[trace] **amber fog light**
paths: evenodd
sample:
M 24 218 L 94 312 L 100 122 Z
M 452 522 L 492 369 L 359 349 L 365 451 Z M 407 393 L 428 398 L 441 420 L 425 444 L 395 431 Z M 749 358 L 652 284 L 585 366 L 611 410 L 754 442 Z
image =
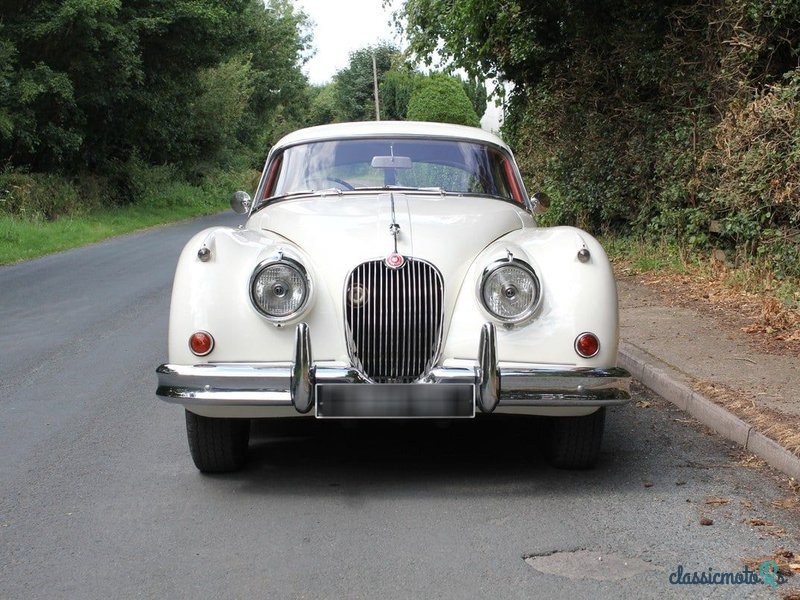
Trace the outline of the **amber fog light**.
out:
M 189 338 L 189 345 L 192 353 L 198 356 L 206 356 L 214 349 L 214 339 L 210 334 L 204 331 L 198 331 Z
M 600 346 L 598 338 L 593 333 L 582 333 L 575 339 L 575 350 L 581 357 L 590 358 L 596 355 L 599 351 Z

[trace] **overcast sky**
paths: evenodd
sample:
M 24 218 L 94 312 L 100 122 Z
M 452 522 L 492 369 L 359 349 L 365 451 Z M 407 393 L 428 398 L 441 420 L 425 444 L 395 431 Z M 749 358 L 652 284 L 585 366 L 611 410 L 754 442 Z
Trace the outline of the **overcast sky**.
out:
M 394 27 L 390 25 L 391 9 L 383 9 L 381 0 L 295 0 L 295 5 L 309 15 L 313 23 L 313 42 L 316 52 L 312 59 L 306 64 L 304 69 L 313 84 L 327 83 L 337 71 L 347 66 L 350 53 L 366 46 L 374 45 L 383 40 L 392 42 L 401 47 L 401 40 L 397 35 Z
M 350 53 L 361 48 L 384 41 L 392 42 L 400 48 L 404 46 L 402 38 L 398 35 L 394 26 L 390 23 L 392 11 L 391 6 L 384 9 L 382 0 L 294 0 L 295 6 L 307 14 L 313 22 L 313 39 L 312 44 L 315 49 L 315 55 L 304 65 L 304 70 L 312 84 L 321 84 L 329 82 L 337 71 L 347 67 Z M 494 131 L 499 127 L 499 111 L 490 100 L 487 113 L 482 120 L 482 126 L 486 129 Z M 400 0 L 393 0 L 392 6 L 398 6 Z

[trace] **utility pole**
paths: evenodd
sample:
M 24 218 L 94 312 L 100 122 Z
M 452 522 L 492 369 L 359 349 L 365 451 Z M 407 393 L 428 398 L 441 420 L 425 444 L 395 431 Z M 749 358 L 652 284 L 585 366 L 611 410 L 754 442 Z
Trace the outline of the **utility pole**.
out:
M 380 113 L 379 100 L 378 85 L 377 74 L 376 59 L 373 51 L 372 56 L 373 77 L 374 89 L 375 115 L 376 121 L 380 121 Z

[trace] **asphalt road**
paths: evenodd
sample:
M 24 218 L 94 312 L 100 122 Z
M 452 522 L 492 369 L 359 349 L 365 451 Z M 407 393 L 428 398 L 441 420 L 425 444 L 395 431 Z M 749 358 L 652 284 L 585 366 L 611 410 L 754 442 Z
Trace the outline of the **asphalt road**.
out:
M 230 476 L 203 476 L 194 469 L 186 445 L 182 409 L 156 400 L 154 367 L 166 358 L 166 327 L 171 280 L 179 250 L 192 233 L 209 223 L 237 223 L 233 214 L 145 232 L 0 270 L 0 598 L 517 598 L 780 597 L 792 584 L 792 578 L 775 593 L 765 585 L 672 585 L 669 580 L 680 564 L 687 571 L 740 572 L 746 561 L 760 559 L 782 547 L 800 553 L 800 513 L 773 505 L 791 497 L 785 478 L 753 462 L 726 443 L 702 430 L 682 413 L 638 388 L 634 403 L 610 412 L 601 464 L 593 472 L 563 472 L 548 468 L 535 449 L 540 423 L 533 419 L 478 419 L 451 425 L 387 423 L 346 428 L 337 423 L 292 420 L 256 426 L 248 469 Z

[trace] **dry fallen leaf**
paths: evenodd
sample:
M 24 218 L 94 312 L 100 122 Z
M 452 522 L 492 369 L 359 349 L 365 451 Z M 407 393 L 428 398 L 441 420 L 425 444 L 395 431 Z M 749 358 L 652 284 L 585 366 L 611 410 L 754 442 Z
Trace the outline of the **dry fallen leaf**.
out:
M 764 465 L 764 460 L 754 454 L 750 453 L 744 453 L 744 455 L 739 459 L 738 464 L 744 467 L 751 468 L 759 468 Z
M 766 527 L 766 534 L 773 537 L 777 538 L 781 538 L 786 535 L 786 530 L 780 527 Z
M 749 520 L 749 524 L 752 526 L 758 527 L 765 526 L 769 527 L 774 525 L 775 524 L 769 521 L 757 518 L 753 518 Z
M 789 334 L 784 334 L 776 336 L 776 339 L 789 342 L 800 341 L 800 328 Z
M 719 497 L 714 496 L 710 496 L 705 498 L 705 503 L 709 505 L 726 505 L 730 503 L 730 499 Z
M 771 561 L 776 563 L 779 573 L 785 577 L 792 577 L 795 575 L 795 571 L 791 566 L 790 560 L 794 558 L 794 553 L 781 548 L 772 554 L 755 559 L 751 559 L 746 562 L 757 572 L 761 564 L 766 561 Z

